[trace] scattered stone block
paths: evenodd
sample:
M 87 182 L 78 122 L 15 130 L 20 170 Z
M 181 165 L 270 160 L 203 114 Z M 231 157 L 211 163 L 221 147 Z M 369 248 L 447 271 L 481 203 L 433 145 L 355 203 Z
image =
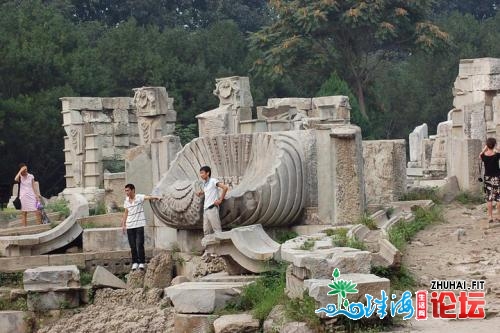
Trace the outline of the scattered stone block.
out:
M 166 251 L 164 251 L 152 258 L 149 264 L 148 264 L 144 279 L 144 287 L 151 288 L 164 288 L 170 285 L 172 279 L 173 269 L 173 261 L 171 253 Z
M 30 332 L 30 330 L 25 319 L 32 315 L 30 312 L 20 311 L 12 311 L 8 310 L 6 311 L 0 311 L 0 331 L 3 333 L 26 333 Z
M 39 291 L 62 290 L 80 287 L 80 273 L 76 265 L 68 265 L 64 266 L 43 266 L 31 269 L 24 270 L 23 279 L 24 289 L 28 291 Z
M 214 325 L 215 333 L 258 333 L 260 325 L 258 319 L 254 319 L 250 314 L 234 314 L 232 315 L 224 315 L 215 320 L 213 324 Z
M 315 333 L 315 331 L 308 327 L 306 323 L 304 322 L 290 322 L 285 324 L 280 332 L 283 333 Z
M 285 311 L 283 305 L 276 305 L 271 311 L 266 319 L 263 324 L 263 333 L 271 333 L 280 332 L 286 321 Z
M 247 283 L 206 282 L 186 282 L 181 284 L 169 287 L 165 289 L 165 295 L 171 299 L 177 313 L 187 313 L 202 314 L 213 313 L 215 310 L 223 308 L 228 301 L 236 297 L 240 294 L 242 289 Z
M 287 268 L 286 273 L 286 290 L 288 297 L 293 298 L 302 298 L 305 290 L 304 284 L 304 280 L 298 277 L 293 274 L 293 265 L 289 265 Z
M 190 282 L 190 281 L 187 277 L 182 275 L 179 275 L 172 279 L 171 284 L 172 286 L 180 284 L 186 282 Z
M 83 304 L 89 304 L 91 301 L 91 296 L 93 292 L 93 290 L 92 286 L 85 286 L 80 289 L 80 302 Z
M 190 314 L 174 313 L 174 331 L 177 333 L 199 333 L 212 332 L 213 322 L 217 316 L 211 315 Z
M 122 289 L 126 289 L 127 285 L 123 281 L 101 266 L 97 266 L 94 272 L 92 280 L 92 286 L 95 288 L 107 288 Z
M 15 301 L 20 298 L 26 298 L 28 293 L 26 290 L 22 289 L 12 289 L 10 293 L 10 299 L 11 301 Z
M 200 281 L 207 282 L 252 282 L 259 278 L 259 276 L 257 275 L 230 275 L 226 272 L 219 272 L 215 273 L 209 274 L 201 278 Z
M 43 311 L 61 309 L 77 308 L 80 304 L 80 289 L 75 289 L 73 290 L 50 291 L 48 292 L 29 292 L 27 298 L 27 302 L 28 310 L 33 311 Z

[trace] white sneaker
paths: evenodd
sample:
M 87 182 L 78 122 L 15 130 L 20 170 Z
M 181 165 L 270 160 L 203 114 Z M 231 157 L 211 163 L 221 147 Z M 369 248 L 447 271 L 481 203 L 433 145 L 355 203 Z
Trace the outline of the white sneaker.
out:
M 138 263 L 133 263 L 132 268 L 131 267 L 132 271 L 138 270 L 136 269 L 140 266 L 139 265 Z
M 142 263 L 138 265 L 138 268 L 141 270 L 145 270 L 145 264 Z

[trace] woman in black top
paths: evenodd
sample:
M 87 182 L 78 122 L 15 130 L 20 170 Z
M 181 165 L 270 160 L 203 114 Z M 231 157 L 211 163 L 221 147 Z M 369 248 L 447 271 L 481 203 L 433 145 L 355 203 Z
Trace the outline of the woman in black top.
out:
M 500 214 L 500 170 L 499 166 L 500 154 L 495 150 L 496 142 L 496 138 L 487 138 L 486 144 L 481 153 L 479 158 L 483 161 L 485 170 L 484 177 L 484 188 L 485 186 L 487 205 L 489 218 L 489 222 L 493 222 L 493 201 L 495 201 L 497 206 L 497 213 Z

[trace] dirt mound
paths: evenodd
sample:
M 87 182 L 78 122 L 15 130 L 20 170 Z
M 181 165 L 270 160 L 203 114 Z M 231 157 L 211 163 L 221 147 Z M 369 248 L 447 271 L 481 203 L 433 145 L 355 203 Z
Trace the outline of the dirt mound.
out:
M 173 333 L 173 308 L 168 307 L 168 302 L 162 298 L 163 294 L 163 290 L 159 289 L 151 289 L 146 291 L 142 289 L 118 290 L 107 289 L 97 290 L 94 300 L 94 304 L 80 310 L 82 312 L 69 314 L 47 327 L 42 328 L 37 332 L 42 333 L 86 333 L 90 332 L 97 333 Z

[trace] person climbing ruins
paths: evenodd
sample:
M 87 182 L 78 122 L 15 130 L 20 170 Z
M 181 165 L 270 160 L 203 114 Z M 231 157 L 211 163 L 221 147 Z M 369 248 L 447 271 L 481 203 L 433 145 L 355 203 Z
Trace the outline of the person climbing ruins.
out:
M 122 229 L 124 234 L 126 232 L 131 250 L 132 260 L 132 270 L 134 271 L 138 269 L 145 270 L 145 260 L 144 237 L 144 228 L 146 224 L 146 219 L 144 211 L 144 200 L 157 200 L 161 199 L 160 197 L 141 194 L 135 194 L 135 186 L 132 184 L 126 184 L 125 189 L 126 197 L 124 203 L 124 214 L 122 222 Z
M 23 226 L 27 226 L 27 212 L 34 212 L 36 216 L 37 223 L 41 225 L 42 221 L 41 212 L 37 208 L 37 203 L 42 198 L 35 188 L 35 178 L 32 174 L 28 172 L 28 166 L 24 163 L 20 163 L 19 166 L 20 169 L 15 177 L 15 182 L 18 182 L 19 190 L 19 198 L 21 202 L 22 222 Z
M 211 177 L 211 168 L 208 166 L 204 166 L 200 168 L 200 177 L 203 181 L 203 188 L 196 193 L 199 197 L 204 196 L 203 228 L 204 236 L 206 237 L 214 233 L 220 232 L 222 231 L 219 213 L 219 207 L 224 199 L 229 187 L 216 179 Z M 223 189 L 220 197 L 218 188 Z
M 486 144 L 479 156 L 484 164 L 484 187 L 486 196 L 489 222 L 493 222 L 493 201 L 496 202 L 498 218 L 495 220 L 500 222 L 500 170 L 499 166 L 500 154 L 496 150 L 496 139 L 491 137 L 486 139 Z

